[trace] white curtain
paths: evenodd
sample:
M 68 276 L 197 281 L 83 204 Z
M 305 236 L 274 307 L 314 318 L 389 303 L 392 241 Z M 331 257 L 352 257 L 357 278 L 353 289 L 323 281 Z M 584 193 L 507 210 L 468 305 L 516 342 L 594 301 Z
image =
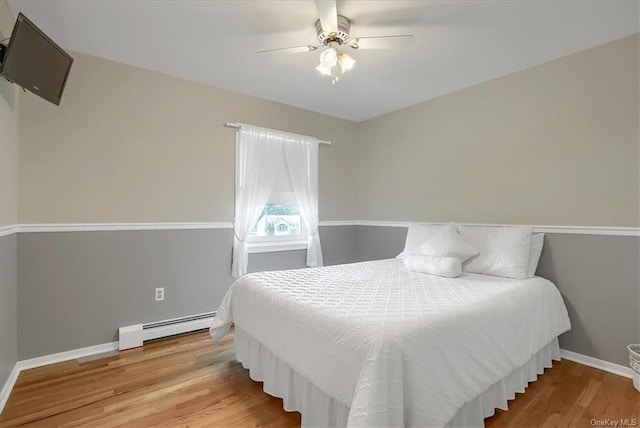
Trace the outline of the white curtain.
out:
M 300 208 L 300 213 L 308 234 L 307 239 L 307 254 L 306 265 L 312 267 L 323 266 L 322 250 L 318 230 L 318 141 L 314 138 L 298 136 L 285 139 L 283 147 L 287 166 L 293 189 Z
M 232 264 L 232 276 L 237 278 L 247 273 L 248 257 L 246 241 L 253 226 L 259 218 L 271 192 L 275 174 L 275 168 L 279 164 L 278 160 L 282 155 L 282 140 L 274 138 L 267 130 L 247 125 L 243 125 L 236 133 L 236 184 L 233 255 Z

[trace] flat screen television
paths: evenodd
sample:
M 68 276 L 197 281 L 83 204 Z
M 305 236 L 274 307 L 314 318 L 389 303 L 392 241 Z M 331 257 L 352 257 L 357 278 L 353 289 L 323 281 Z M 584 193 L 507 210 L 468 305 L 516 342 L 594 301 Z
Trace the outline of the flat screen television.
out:
M 0 75 L 54 104 L 59 105 L 72 64 L 74 59 L 54 42 L 24 15 L 20 12 L 15 23 L 9 43 L 1 60 Z

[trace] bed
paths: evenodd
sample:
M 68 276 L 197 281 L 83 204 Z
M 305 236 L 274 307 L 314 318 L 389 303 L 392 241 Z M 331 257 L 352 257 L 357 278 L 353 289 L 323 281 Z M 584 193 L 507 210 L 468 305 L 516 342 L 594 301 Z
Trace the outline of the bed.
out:
M 234 347 L 237 357 L 249 371 L 252 379 L 263 382 L 265 392 L 284 399 L 284 410 L 301 412 L 303 426 L 483 426 L 484 418 L 493 414 L 495 408 L 506 409 L 507 401 L 520 392 L 559 357 L 558 336 L 570 328 L 567 312 L 559 292 L 552 282 L 539 277 L 521 280 L 466 273 L 457 278 L 447 278 L 408 271 L 401 260 L 391 259 L 325 267 L 256 273 L 243 276 L 229 288 L 210 329 L 213 340 L 220 340 L 234 323 Z

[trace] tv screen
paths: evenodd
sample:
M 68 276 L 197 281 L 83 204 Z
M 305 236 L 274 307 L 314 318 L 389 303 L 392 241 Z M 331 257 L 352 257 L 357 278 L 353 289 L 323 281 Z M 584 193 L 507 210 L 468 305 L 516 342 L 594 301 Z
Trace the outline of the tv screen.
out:
M 2 61 L 0 75 L 54 104 L 59 105 L 73 60 L 69 55 L 46 35 L 25 16 L 21 12 L 17 19 L 6 51 Z

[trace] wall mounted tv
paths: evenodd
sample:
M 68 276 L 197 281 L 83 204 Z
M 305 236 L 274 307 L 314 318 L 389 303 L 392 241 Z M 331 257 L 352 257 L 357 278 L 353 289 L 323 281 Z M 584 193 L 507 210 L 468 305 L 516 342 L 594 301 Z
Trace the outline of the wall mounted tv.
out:
M 2 46 L 2 55 L 0 59 L 0 76 L 53 103 L 59 105 L 72 64 L 74 59 L 54 42 L 21 12 L 16 20 L 8 46 Z

